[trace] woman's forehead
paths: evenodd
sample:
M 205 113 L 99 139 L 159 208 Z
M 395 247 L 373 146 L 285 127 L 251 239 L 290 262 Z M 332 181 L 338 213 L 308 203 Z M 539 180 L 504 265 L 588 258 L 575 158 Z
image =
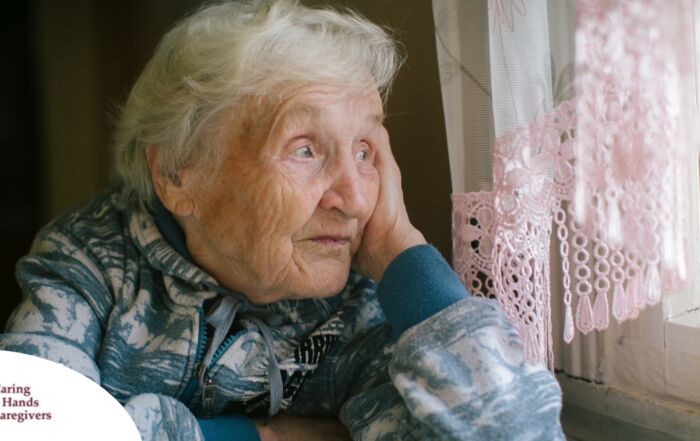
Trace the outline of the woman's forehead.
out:
M 383 102 L 376 88 L 353 89 L 330 86 L 313 86 L 302 88 L 298 88 L 282 97 L 281 94 L 270 97 L 259 97 L 251 98 L 244 106 L 240 107 L 236 113 L 245 115 L 242 119 L 239 133 L 241 141 L 246 144 L 251 143 L 260 146 L 261 138 L 267 138 L 288 126 L 309 121 L 316 121 L 320 122 L 330 113 L 338 111 L 338 108 L 348 113 L 347 117 L 362 118 L 360 122 L 364 125 L 371 126 L 382 125 L 384 118 Z
M 275 121 L 279 121 L 299 119 L 321 119 L 326 113 L 340 109 L 352 111 L 354 115 L 362 117 L 373 123 L 381 123 L 384 117 L 383 104 L 380 95 L 376 89 L 351 90 L 335 88 L 314 89 L 302 90 L 291 96 L 277 107 L 273 113 Z M 357 111 L 361 115 L 356 115 Z

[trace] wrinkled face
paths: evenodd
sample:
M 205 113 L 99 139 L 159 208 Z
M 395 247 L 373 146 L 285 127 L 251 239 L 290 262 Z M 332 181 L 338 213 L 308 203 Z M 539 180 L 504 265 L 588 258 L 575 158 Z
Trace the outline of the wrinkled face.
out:
M 352 94 L 339 87 L 304 87 L 276 106 L 258 106 L 252 110 L 247 123 L 234 124 L 225 159 L 214 179 L 206 180 L 191 191 L 195 207 L 193 214 L 180 222 L 186 234 L 188 247 L 195 261 L 228 288 L 243 293 L 254 303 L 267 303 L 286 298 L 307 298 L 333 295 L 341 290 L 347 279 L 352 259 L 360 244 L 363 230 L 374 209 L 378 194 L 379 176 L 372 162 L 379 142 L 386 142 L 386 133 L 382 124 L 383 112 L 382 100 L 376 90 Z

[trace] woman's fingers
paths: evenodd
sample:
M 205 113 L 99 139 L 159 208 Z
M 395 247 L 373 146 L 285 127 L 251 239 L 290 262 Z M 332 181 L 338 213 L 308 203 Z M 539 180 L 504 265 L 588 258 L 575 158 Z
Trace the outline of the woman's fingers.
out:
M 425 242 L 424 236 L 410 223 L 403 198 L 400 170 L 393 156 L 386 131 L 384 130 L 383 142 L 379 143 L 375 157 L 375 165 L 380 177 L 379 195 L 374 211 L 365 228 L 363 236 L 363 242 L 357 256 L 358 270 L 378 281 L 389 263 L 402 251 L 412 246 Z
M 347 430 L 339 421 L 330 419 L 321 419 L 297 417 L 288 415 L 280 414 L 268 420 L 253 420 L 260 437 L 262 441 L 348 441 L 351 439 Z

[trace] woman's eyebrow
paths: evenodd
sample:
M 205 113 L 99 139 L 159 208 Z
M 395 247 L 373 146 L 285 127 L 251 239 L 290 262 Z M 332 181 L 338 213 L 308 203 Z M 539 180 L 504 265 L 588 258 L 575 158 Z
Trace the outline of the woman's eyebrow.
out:
M 321 109 L 311 104 L 299 103 L 288 107 L 290 108 L 285 109 L 278 115 L 277 120 L 282 121 L 290 119 L 317 118 L 321 115 Z
M 320 118 L 321 113 L 321 109 L 313 104 L 301 103 L 297 103 L 281 111 L 275 118 L 270 132 L 272 132 L 285 127 L 297 121 L 305 119 L 315 119 Z M 373 128 L 379 125 L 383 125 L 385 118 L 385 112 L 373 113 L 367 117 L 367 123 L 369 127 Z
M 373 125 L 381 125 L 384 123 L 385 117 L 385 113 L 381 112 L 383 113 L 374 114 L 372 115 L 368 118 Z
M 295 123 L 301 120 L 319 118 L 321 112 L 318 107 L 304 103 L 297 103 L 282 110 L 275 115 L 269 131 L 270 134 L 278 132 Z

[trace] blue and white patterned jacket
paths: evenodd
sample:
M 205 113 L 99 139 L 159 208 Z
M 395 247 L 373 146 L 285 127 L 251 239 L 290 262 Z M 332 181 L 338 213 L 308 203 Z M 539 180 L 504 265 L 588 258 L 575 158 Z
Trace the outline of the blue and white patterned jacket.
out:
M 360 275 L 352 274 L 343 292 L 322 300 L 286 300 L 264 306 L 282 320 L 270 329 L 284 384 L 282 408 L 295 415 L 340 418 L 355 440 L 564 440 L 560 424 L 561 394 L 555 379 L 544 367 L 525 364 L 519 338 L 494 302 L 469 296 L 434 247 L 424 246 L 407 250 L 389 266 L 379 287 Z M 202 392 L 197 375 L 206 345 L 205 302 L 217 296 L 214 279 L 177 252 L 163 237 L 151 216 L 139 210 L 118 207 L 118 191 L 108 191 L 77 210 L 55 220 L 39 232 L 30 254 L 18 262 L 17 276 L 25 297 L 9 319 L 5 334 L 0 335 L 0 349 L 27 353 L 62 363 L 96 381 L 127 408 L 145 440 L 205 440 L 207 426 L 196 419 L 202 411 Z M 206 372 L 212 383 L 211 412 L 222 417 L 265 411 L 269 399 L 267 346 L 256 324 L 241 319 L 215 354 Z M 230 439 L 248 439 L 242 434 L 230 433 Z

